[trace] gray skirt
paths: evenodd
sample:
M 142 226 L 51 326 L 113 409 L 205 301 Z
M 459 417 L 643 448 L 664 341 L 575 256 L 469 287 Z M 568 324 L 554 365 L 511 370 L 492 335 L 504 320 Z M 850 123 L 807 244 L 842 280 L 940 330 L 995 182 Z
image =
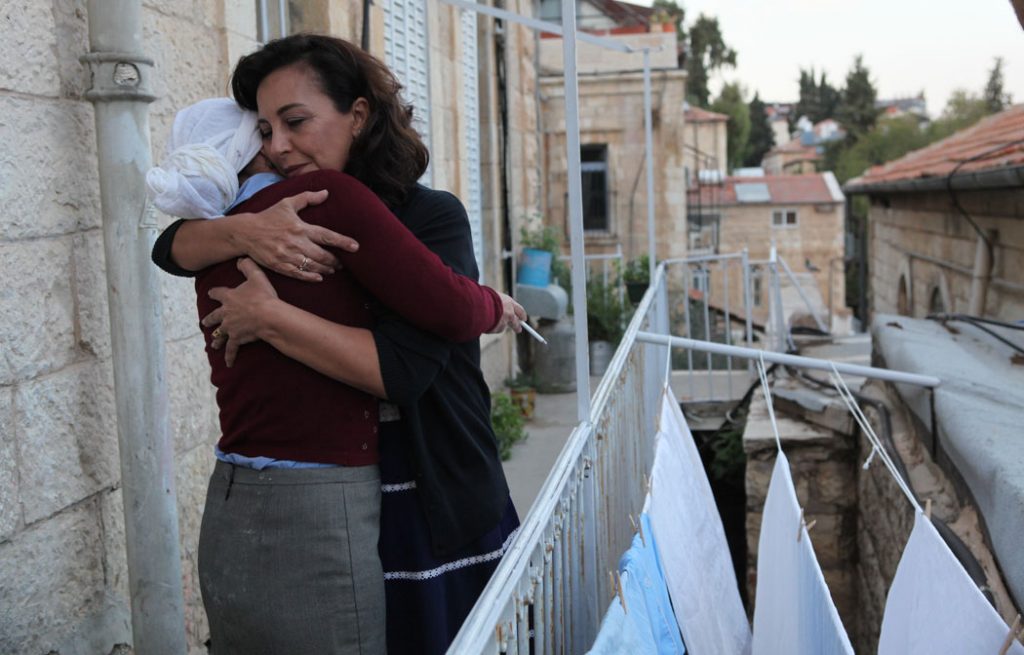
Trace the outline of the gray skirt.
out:
M 381 499 L 379 469 L 375 466 L 304 469 L 279 469 L 258 471 L 218 461 L 210 481 L 199 539 L 199 573 L 202 596 L 209 621 L 212 655 L 381 654 L 385 652 L 384 580 L 378 550 Z

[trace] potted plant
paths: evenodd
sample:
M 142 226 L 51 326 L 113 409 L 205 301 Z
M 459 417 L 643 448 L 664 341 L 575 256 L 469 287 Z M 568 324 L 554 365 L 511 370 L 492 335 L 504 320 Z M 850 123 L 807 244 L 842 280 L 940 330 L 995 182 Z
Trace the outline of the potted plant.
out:
M 513 378 L 510 378 L 505 381 L 506 385 L 509 389 L 509 394 L 513 403 L 519 407 L 520 413 L 524 419 L 532 419 L 535 413 L 536 397 L 536 383 L 532 374 L 521 372 Z
M 527 435 L 524 428 L 524 420 L 518 407 L 508 394 L 498 392 L 492 395 L 491 412 L 492 425 L 498 442 L 499 452 L 502 460 L 507 460 L 514 444 L 525 439 Z
M 628 262 L 623 275 L 623 279 L 625 283 L 628 297 L 633 304 L 637 304 L 642 300 L 643 296 L 650 284 L 649 267 L 649 256 L 645 254 Z
M 625 310 L 614 285 L 606 285 L 601 278 L 591 277 L 587 285 L 587 312 L 591 369 L 593 375 L 603 375 L 614 351 L 624 332 L 623 326 Z
M 566 263 L 560 259 L 561 253 L 561 243 L 556 229 L 550 226 L 542 226 L 531 230 L 523 227 L 520 232 L 520 245 L 524 252 L 528 250 L 541 251 L 550 253 L 550 281 L 568 289 L 569 269 Z

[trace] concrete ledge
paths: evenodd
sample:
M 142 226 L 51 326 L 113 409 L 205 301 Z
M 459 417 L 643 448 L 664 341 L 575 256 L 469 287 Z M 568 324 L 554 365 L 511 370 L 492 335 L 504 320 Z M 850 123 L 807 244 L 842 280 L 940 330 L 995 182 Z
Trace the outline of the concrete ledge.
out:
M 1014 350 L 967 323 L 951 322 L 945 326 L 935 321 L 887 315 L 877 315 L 872 329 L 876 353 L 890 368 L 940 377 L 944 383 L 933 391 L 896 385 L 900 395 L 914 413 L 935 435 L 958 475 L 964 480 L 981 513 L 995 552 L 1017 606 L 1024 604 L 1024 537 L 1024 442 L 1021 438 L 1021 426 L 1024 421 L 1024 366 L 1013 363 Z M 1006 330 L 1003 335 L 1016 343 L 1024 343 L 1024 333 Z

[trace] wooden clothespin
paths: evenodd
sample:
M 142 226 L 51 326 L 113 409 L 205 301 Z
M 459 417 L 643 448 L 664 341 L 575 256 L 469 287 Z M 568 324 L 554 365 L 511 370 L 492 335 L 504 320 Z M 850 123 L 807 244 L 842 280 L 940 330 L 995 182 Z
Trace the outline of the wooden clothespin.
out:
M 650 494 L 652 486 L 651 483 L 651 479 L 646 473 L 642 474 L 643 489 L 646 494 Z
M 614 574 L 617 593 L 620 601 L 623 607 L 624 613 L 628 614 L 628 608 L 627 606 L 620 574 L 618 570 L 615 570 Z
M 802 507 L 801 509 L 800 519 L 798 529 L 797 540 L 798 544 L 802 539 L 803 529 L 806 528 L 808 532 L 816 525 L 816 518 L 809 523 L 805 523 L 804 510 Z
M 646 542 L 644 532 L 643 534 L 642 522 L 635 519 L 633 515 L 629 513 L 628 517 L 634 531 L 634 532 L 639 534 L 643 547 L 646 548 Z
M 1021 619 L 1021 615 L 1018 613 L 997 655 L 1006 655 L 1010 647 L 1015 639 L 1019 639 L 1021 634 L 1024 630 L 1020 630 Z
M 925 501 L 925 507 L 924 512 L 929 521 L 932 517 L 932 499 L 928 497 Z

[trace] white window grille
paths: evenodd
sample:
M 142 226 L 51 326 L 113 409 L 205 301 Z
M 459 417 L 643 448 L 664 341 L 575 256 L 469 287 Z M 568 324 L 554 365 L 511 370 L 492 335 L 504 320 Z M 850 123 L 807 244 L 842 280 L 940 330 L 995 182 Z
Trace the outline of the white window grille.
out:
M 384 7 L 385 62 L 403 85 L 403 99 L 414 106 L 414 126 L 430 149 L 430 111 L 428 29 L 426 9 L 426 0 L 390 0 Z M 432 171 L 429 166 L 420 180 L 428 186 L 432 185 Z

